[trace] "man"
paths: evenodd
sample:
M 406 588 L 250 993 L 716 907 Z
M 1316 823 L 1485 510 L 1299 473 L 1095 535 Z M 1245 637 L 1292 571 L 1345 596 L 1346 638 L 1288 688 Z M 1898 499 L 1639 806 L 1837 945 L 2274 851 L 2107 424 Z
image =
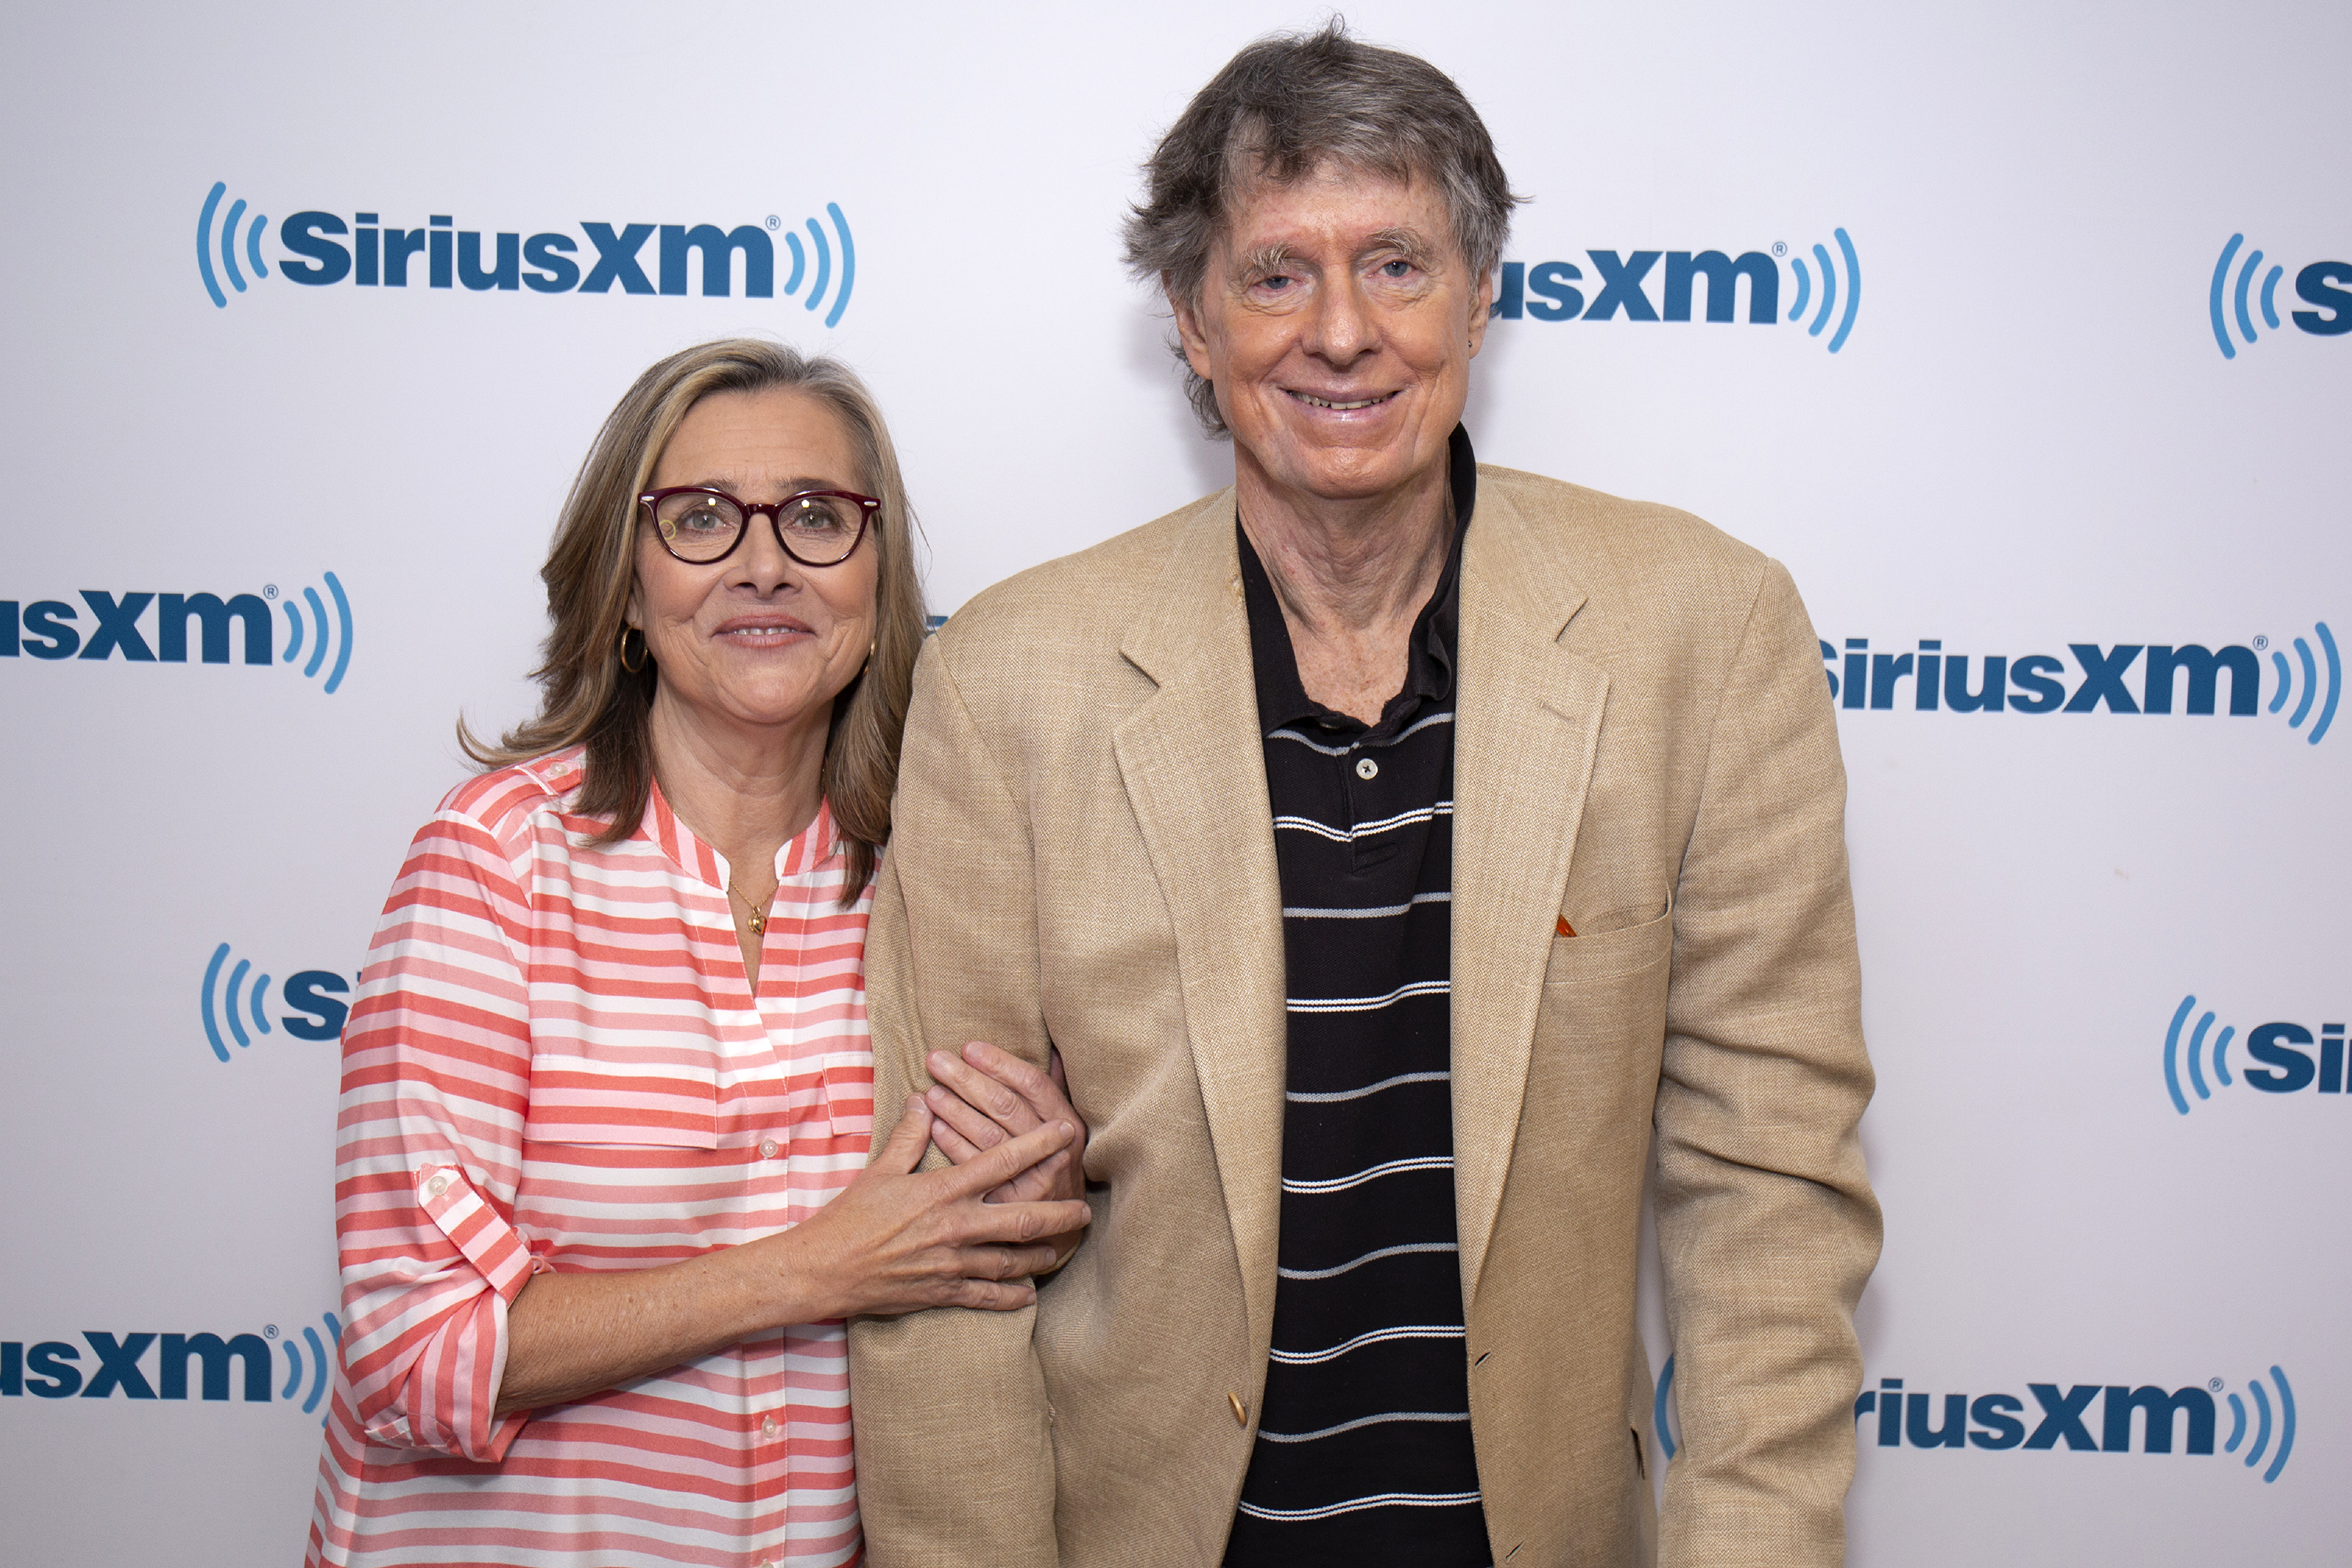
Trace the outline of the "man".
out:
M 950 1067 L 929 1051 L 988 1038 L 1042 1066 L 1056 1046 L 1085 1120 L 1093 1229 L 1029 1314 L 926 1313 L 854 1332 L 861 1503 L 876 1563 L 1835 1563 L 1861 1364 L 1850 1321 L 1880 1236 L 1854 1129 L 1870 1091 L 1842 828 L 1843 779 L 1814 636 L 1784 570 L 1688 516 L 1474 462 L 1459 423 L 1513 199 L 1475 110 L 1424 61 L 1358 44 L 1337 26 L 1249 47 L 1198 96 L 1153 155 L 1129 258 L 1167 289 L 1202 420 L 1234 439 L 1234 489 L 979 596 L 936 637 L 920 666 L 869 954 L 879 1104 Z M 1653 1530 L 1649 1363 L 1633 1323 L 1639 1212 L 1655 1131 L 1656 1208 L 1684 1442 Z

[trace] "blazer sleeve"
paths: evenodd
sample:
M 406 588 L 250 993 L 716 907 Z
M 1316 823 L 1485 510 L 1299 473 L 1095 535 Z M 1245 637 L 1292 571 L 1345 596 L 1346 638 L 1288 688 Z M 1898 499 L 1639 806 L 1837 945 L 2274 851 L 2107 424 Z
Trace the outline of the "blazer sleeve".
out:
M 874 1149 L 882 1147 L 908 1094 L 929 1085 L 925 1053 L 983 1038 L 1044 1067 L 1049 1047 L 1042 1016 L 1029 822 L 948 668 L 945 634 L 930 641 L 919 662 L 904 741 L 890 843 L 883 863 L 867 942 L 868 1008 L 875 1056 Z M 1054 1458 L 1045 1391 L 1032 1343 L 1034 1308 L 1001 1313 L 951 1308 L 854 1321 L 849 1333 L 860 1508 L 870 1562 L 877 1568 L 971 1563 L 1043 1568 L 1056 1563 Z
M 1869 1187 L 1856 1127 L 1874 1084 L 1860 1026 L 1858 960 L 1843 830 L 1844 783 L 1836 727 L 1812 629 L 1786 569 L 1769 563 L 1716 709 L 1697 814 L 1679 880 L 1666 1029 L 1655 1113 L 1657 1226 L 1683 1444 L 1667 1478 L 1658 1547 L 1661 1567 L 1836 1565 L 1843 1561 L 1843 1499 L 1855 1465 L 1852 1406 L 1863 1373 L 1852 1315 L 1880 1249 L 1881 1215 Z

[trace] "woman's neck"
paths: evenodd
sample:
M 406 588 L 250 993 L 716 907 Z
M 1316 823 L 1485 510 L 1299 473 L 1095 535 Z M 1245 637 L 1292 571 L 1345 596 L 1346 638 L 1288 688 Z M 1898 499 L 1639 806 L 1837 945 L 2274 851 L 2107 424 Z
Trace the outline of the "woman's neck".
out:
M 777 851 L 815 819 L 822 799 L 824 758 L 831 715 L 830 702 L 782 732 L 766 729 L 748 731 L 708 721 L 657 689 L 648 723 L 655 776 L 671 810 L 701 839 L 727 858 L 740 892 L 754 900 L 772 889 Z

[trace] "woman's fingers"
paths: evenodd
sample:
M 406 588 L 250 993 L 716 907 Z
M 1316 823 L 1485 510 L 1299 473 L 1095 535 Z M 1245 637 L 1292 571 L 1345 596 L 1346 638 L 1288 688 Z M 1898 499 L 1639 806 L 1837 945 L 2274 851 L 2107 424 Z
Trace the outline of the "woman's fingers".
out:
M 957 1165 L 965 1164 L 985 1151 L 963 1136 L 945 1117 L 935 1119 L 931 1131 L 932 1141 L 950 1162 Z
M 1050 1246 L 1028 1247 L 1055 1236 L 1085 1227 L 1091 1221 L 1090 1208 L 1081 1200 L 1048 1200 L 1030 1203 L 1002 1203 L 975 1205 L 977 1215 L 966 1222 L 961 1233 L 968 1248 L 1003 1250 L 1007 1247 L 1042 1257 L 1026 1273 L 1050 1266 L 1055 1251 Z
M 1041 1121 L 1074 1118 L 1061 1084 L 1049 1071 L 1041 1071 L 1021 1058 L 985 1041 L 968 1041 L 961 1053 L 964 1061 L 1019 1100 L 1024 1110 Z M 1049 1044 L 1049 1066 L 1059 1058 Z
M 1009 1128 L 971 1104 L 945 1084 L 936 1084 L 925 1092 L 925 1100 L 937 1121 L 954 1129 L 966 1143 L 981 1149 L 992 1148 L 1014 1134 L 1034 1130 L 1037 1119 L 1024 1118 L 1022 1125 Z
M 968 1163 L 932 1173 L 932 1178 L 949 1188 L 953 1197 L 975 1197 L 1003 1184 L 1071 1143 L 1076 1136 L 1076 1128 L 1068 1121 L 1055 1121 L 988 1149 Z
M 883 1148 L 873 1161 L 871 1168 L 893 1174 L 908 1174 L 915 1171 L 933 1133 L 933 1118 L 921 1096 L 909 1095 L 902 1110 L 902 1114 Z
M 1034 1102 L 1022 1086 L 1029 1079 L 1038 1086 L 1051 1087 L 1045 1078 L 1008 1054 L 980 1042 L 968 1043 L 961 1057 L 940 1051 L 929 1052 L 926 1064 L 937 1082 L 1009 1133 L 1024 1132 L 1054 1117 L 1048 1114 L 1052 1101 Z M 1019 1068 L 1025 1079 L 1018 1079 L 1004 1064 Z M 935 1110 L 944 1109 L 940 1102 L 934 1101 Z

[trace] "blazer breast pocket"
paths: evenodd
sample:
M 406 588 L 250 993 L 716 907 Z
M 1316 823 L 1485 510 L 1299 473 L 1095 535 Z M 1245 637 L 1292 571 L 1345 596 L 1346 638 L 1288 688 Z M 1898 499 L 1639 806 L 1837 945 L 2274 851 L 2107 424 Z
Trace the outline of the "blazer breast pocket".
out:
M 1577 985 L 1639 974 L 1663 964 L 1671 954 L 1674 935 L 1671 906 L 1654 918 L 1641 922 L 1587 934 L 1554 937 L 1544 979 L 1547 988 Z
M 718 1148 L 717 1061 L 708 1045 L 650 1035 L 639 1039 L 576 1039 L 534 1052 L 523 1136 L 533 1142 L 709 1149 Z

